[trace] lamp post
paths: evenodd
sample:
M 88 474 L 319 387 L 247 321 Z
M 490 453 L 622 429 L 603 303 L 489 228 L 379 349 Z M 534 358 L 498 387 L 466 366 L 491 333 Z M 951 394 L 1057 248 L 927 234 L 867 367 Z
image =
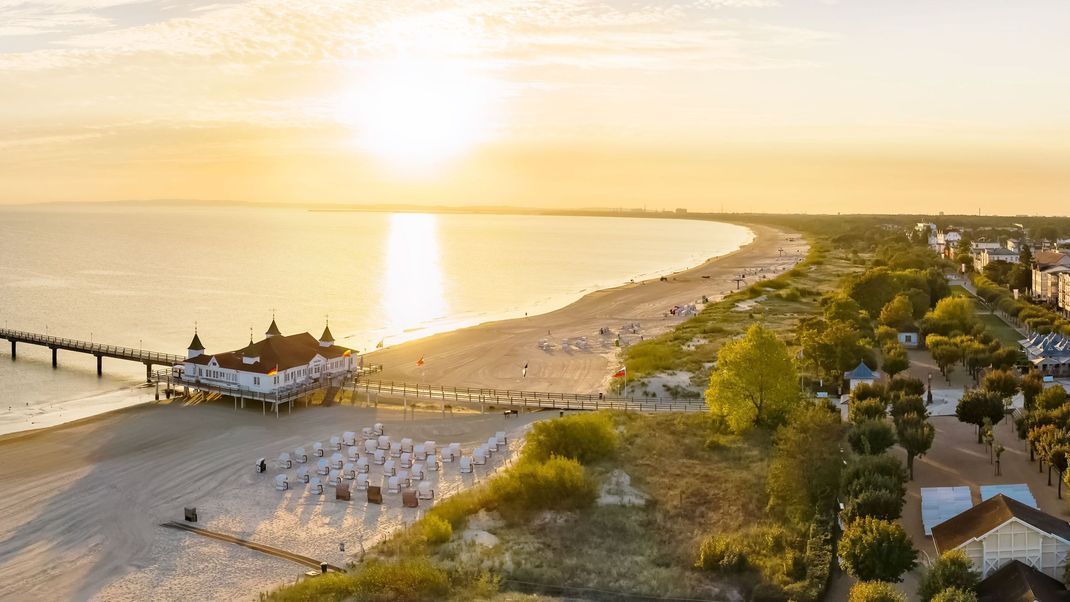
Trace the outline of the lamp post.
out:
M 927 405 L 931 405 L 933 403 L 932 384 L 932 374 L 930 371 L 928 374 L 928 380 L 927 401 Z

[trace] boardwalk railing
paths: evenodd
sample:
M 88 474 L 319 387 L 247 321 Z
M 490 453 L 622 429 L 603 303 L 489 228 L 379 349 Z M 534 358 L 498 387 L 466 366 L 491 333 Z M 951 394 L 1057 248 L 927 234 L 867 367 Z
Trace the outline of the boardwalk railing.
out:
M 134 348 L 97 343 L 22 331 L 0 328 L 0 338 L 6 339 L 14 343 L 28 343 L 47 347 L 85 353 L 93 355 L 157 365 L 172 365 L 185 360 L 182 356 Z
M 357 379 L 356 383 L 345 387 L 355 392 L 390 398 L 426 399 L 446 403 L 468 403 L 515 407 L 573 410 L 588 410 L 611 409 L 646 412 L 700 412 L 708 409 L 702 399 L 639 398 L 586 394 L 580 394 L 460 387 Z

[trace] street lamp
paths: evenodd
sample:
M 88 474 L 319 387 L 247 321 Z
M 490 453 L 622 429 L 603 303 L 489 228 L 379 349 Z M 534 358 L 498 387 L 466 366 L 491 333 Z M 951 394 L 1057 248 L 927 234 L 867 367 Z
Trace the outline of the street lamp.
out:
M 931 405 L 933 403 L 932 384 L 932 376 L 933 378 L 932 372 L 928 372 L 928 382 L 927 401 L 927 405 Z

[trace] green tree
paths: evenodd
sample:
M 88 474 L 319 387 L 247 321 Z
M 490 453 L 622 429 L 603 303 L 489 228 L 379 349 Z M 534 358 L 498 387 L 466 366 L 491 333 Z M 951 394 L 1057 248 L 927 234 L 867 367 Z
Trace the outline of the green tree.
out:
M 1003 401 L 999 394 L 990 392 L 983 389 L 973 389 L 966 392 L 959 401 L 956 408 L 956 417 L 962 422 L 975 425 L 977 430 L 978 443 L 982 443 L 982 434 L 980 429 L 986 418 L 996 425 L 1003 417 L 1005 411 Z
M 914 413 L 924 418 L 929 416 L 923 400 L 920 396 L 911 395 L 893 400 L 892 404 L 891 415 L 893 419 L 897 422 L 900 417 L 909 413 Z
M 894 328 L 901 331 L 913 328 L 914 324 L 914 307 L 909 297 L 905 294 L 899 294 L 885 305 L 881 310 L 879 319 L 881 324 Z
M 853 450 L 858 454 L 873 455 L 882 454 L 896 442 L 896 434 L 888 423 L 879 419 L 868 419 L 854 425 L 848 434 L 848 440 Z
M 839 546 L 840 554 L 847 572 L 859 580 L 897 582 L 901 580 L 902 574 L 913 569 L 917 564 L 917 553 L 912 544 L 909 537 L 898 523 L 874 518 L 862 518 L 851 522 L 845 528 Z
M 861 581 L 853 585 L 849 593 L 848 602 L 906 602 L 907 598 L 892 585 L 882 581 Z
M 1010 399 L 1019 391 L 1019 379 L 1014 373 L 1004 370 L 993 370 L 986 374 L 981 383 L 981 387 L 986 390 L 999 394 L 1002 399 Z
M 716 370 L 712 373 L 706 395 L 707 404 L 715 414 L 722 417 L 734 432 L 743 432 L 754 426 L 774 426 L 782 422 L 788 413 L 800 403 L 801 396 L 795 367 L 786 345 L 778 339 L 773 331 L 759 324 L 753 324 L 743 338 L 727 342 L 718 353 Z
M 1021 379 L 1020 384 L 1020 388 L 1024 398 L 1024 406 L 1027 411 L 1031 411 L 1034 407 L 1035 399 L 1044 391 L 1042 375 L 1035 370 L 1030 372 Z
M 872 420 L 879 420 L 884 418 L 886 414 L 886 402 L 882 399 L 871 399 L 855 400 L 850 401 L 848 407 L 848 420 L 854 424 L 858 424 Z
M 891 377 L 893 378 L 898 374 L 908 369 L 910 364 L 907 354 L 901 345 L 896 344 L 885 350 L 884 353 L 882 369 Z
M 818 406 L 806 406 L 793 415 L 791 420 L 776 431 L 766 482 L 770 507 L 791 519 L 797 524 L 806 524 L 812 521 L 816 509 L 827 507 L 835 496 L 838 487 L 842 465 L 840 446 L 843 428 L 839 414 Z
M 1068 395 L 1065 389 L 1061 386 L 1053 386 L 1042 390 L 1040 394 L 1036 396 L 1035 401 L 1036 407 L 1042 410 L 1055 410 L 1061 407 L 1067 403 Z
M 930 351 L 933 358 L 940 370 L 942 375 L 948 380 L 953 370 L 953 365 L 962 360 L 962 354 L 961 350 L 958 346 L 948 343 L 949 344 L 940 345 L 936 347 L 931 347 Z
M 897 492 L 885 489 L 874 489 L 872 490 L 864 490 L 852 497 L 847 499 L 840 514 L 842 520 L 847 523 L 859 518 L 869 517 L 887 520 L 896 520 L 901 517 L 904 500 L 903 496 L 896 495 Z
M 1024 266 L 1031 267 L 1034 259 L 1031 249 L 1029 245 L 1022 243 L 1019 253 L 1019 263 Z
M 930 602 L 938 594 L 946 589 L 953 588 L 970 591 L 976 587 L 980 580 L 980 573 L 974 569 L 972 562 L 962 550 L 951 550 L 940 555 L 928 570 L 922 576 L 918 591 L 918 595 L 923 602 Z
M 916 413 L 905 413 L 896 422 L 896 432 L 900 446 L 906 451 L 908 472 L 911 480 L 913 479 L 913 469 L 915 457 L 924 455 L 931 448 L 935 435 L 935 429 L 932 424 Z

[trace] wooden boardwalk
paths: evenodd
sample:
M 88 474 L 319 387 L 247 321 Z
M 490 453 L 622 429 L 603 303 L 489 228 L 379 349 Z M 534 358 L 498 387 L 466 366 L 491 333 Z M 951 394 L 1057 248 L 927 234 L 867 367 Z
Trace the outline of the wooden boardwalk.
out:
M 642 412 L 700 412 L 709 411 L 703 399 L 647 398 L 622 397 L 593 394 L 582 394 L 440 386 L 436 385 L 358 379 L 345 388 L 356 394 L 364 393 L 367 399 L 376 398 L 404 399 L 437 401 L 446 404 L 468 404 L 489 405 L 516 408 L 574 410 L 596 410 L 607 409 Z
M 111 345 L 53 336 L 44 334 L 0 328 L 0 338 L 10 341 L 12 358 L 17 357 L 17 344 L 22 343 L 48 347 L 52 352 L 52 366 L 57 367 L 58 363 L 57 352 L 62 350 L 88 354 L 97 357 L 97 374 L 102 374 L 102 361 L 105 357 L 119 360 L 139 362 L 146 366 L 146 380 L 151 382 L 153 365 L 171 366 L 184 360 L 183 356 L 121 346 Z
M 163 527 L 191 532 L 206 537 L 238 545 L 270 555 L 297 563 L 317 570 L 321 570 L 321 561 L 305 556 L 289 552 L 275 547 L 257 543 L 230 535 L 207 530 L 200 527 L 177 521 L 173 521 L 159 525 Z M 329 571 L 344 572 L 342 568 L 330 564 L 326 565 Z

